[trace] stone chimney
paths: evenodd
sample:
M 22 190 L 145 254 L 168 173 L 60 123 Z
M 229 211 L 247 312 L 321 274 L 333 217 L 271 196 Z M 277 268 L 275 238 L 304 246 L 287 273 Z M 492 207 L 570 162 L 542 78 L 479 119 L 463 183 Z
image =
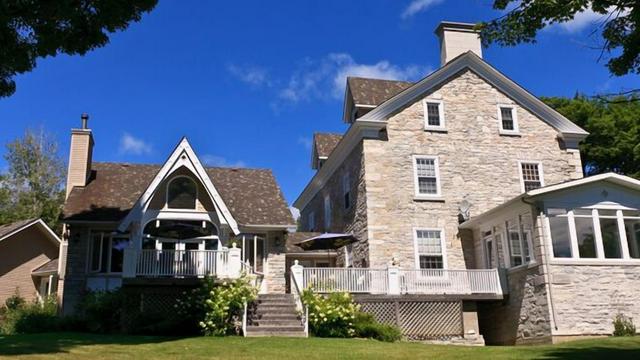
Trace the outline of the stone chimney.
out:
M 443 21 L 438 26 L 435 31 L 439 38 L 440 42 L 440 51 L 441 67 L 456 57 L 469 51 L 473 51 L 477 55 L 482 58 L 482 53 L 481 40 L 478 31 L 474 29 L 475 24 Z
M 94 143 L 92 132 L 88 127 L 89 114 L 83 113 L 81 116 L 81 129 L 71 129 L 71 139 L 69 159 L 66 187 L 66 198 L 74 186 L 85 187 L 91 173 L 92 154 Z

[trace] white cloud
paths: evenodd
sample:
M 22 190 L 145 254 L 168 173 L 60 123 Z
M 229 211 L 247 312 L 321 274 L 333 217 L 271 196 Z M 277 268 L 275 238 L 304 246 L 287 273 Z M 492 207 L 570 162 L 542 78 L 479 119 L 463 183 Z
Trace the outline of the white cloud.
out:
M 357 63 L 350 54 L 342 53 L 332 53 L 318 61 L 307 60 L 290 78 L 286 86 L 279 93 L 279 98 L 285 101 L 294 102 L 316 98 L 325 98 L 329 97 L 339 99 L 344 95 L 346 80 L 347 76 L 355 76 L 395 80 L 415 80 L 425 75 L 431 70 L 427 67 L 416 65 L 401 66 L 393 64 L 386 60 L 381 60 L 372 64 L 365 64 Z
M 227 66 L 227 71 L 241 81 L 255 87 L 262 86 L 271 86 L 271 80 L 270 82 L 268 71 L 262 67 L 250 65 L 242 66 L 231 64 Z
M 302 144 L 307 150 L 310 150 L 312 146 L 312 139 L 308 137 L 302 137 L 302 136 L 298 138 L 298 144 Z
M 295 222 L 296 220 L 296 223 L 300 216 L 300 211 L 296 208 L 292 206 L 288 208 L 290 209 L 290 210 L 294 220 Z
M 613 12 L 617 12 L 616 7 L 611 7 L 607 9 L 609 14 L 603 14 L 597 13 L 590 8 L 576 14 L 572 20 L 566 22 L 554 24 L 550 29 L 559 29 L 564 32 L 572 34 L 581 32 L 585 29 L 589 28 L 608 20 L 609 15 L 610 14 L 614 14 L 611 19 L 615 18 L 617 14 Z M 624 10 L 618 15 L 624 16 L 628 13 L 629 10 Z
M 152 151 L 152 146 L 148 143 L 141 139 L 135 137 L 128 133 L 124 133 L 120 139 L 120 143 L 119 152 L 122 154 L 126 154 L 141 155 L 150 154 Z
M 413 16 L 418 13 L 426 10 L 430 7 L 437 5 L 443 2 L 445 0 L 412 0 L 410 4 L 404 10 L 401 15 L 401 18 L 405 19 Z
M 206 154 L 199 157 L 204 164 L 209 166 L 216 167 L 232 167 L 237 168 L 246 167 L 246 163 L 244 161 L 240 161 L 232 162 L 225 158 L 217 155 Z

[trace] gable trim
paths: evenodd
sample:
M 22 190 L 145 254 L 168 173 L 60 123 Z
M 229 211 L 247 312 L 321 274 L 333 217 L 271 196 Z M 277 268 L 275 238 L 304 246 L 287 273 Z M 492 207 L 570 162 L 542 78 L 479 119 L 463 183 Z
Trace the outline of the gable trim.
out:
M 60 238 L 56 235 L 53 231 L 42 219 L 38 218 L 31 221 L 5 235 L 0 237 L 0 241 L 7 239 L 21 232 L 34 225 L 38 225 L 42 229 L 44 229 L 45 234 L 48 239 L 55 243 L 56 246 L 59 246 L 61 242 Z
M 440 85 L 459 72 L 469 69 L 489 83 L 509 96 L 518 104 L 531 112 L 557 130 L 564 139 L 572 141 L 580 140 L 588 135 L 587 132 L 547 105 L 535 96 L 484 61 L 474 53 L 470 51 L 459 56 L 407 89 L 394 96 L 360 118 L 364 120 L 371 120 L 384 121 L 404 107 L 418 99 L 431 89 Z

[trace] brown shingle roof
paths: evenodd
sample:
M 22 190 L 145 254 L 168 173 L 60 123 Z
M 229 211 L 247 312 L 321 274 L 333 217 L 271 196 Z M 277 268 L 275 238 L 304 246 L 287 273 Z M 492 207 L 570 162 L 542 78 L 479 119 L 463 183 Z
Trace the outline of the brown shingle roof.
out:
M 39 219 L 28 219 L 26 220 L 22 220 L 0 226 L 0 238 L 2 238 L 7 235 L 28 225 L 38 220 Z
M 55 272 L 59 271 L 58 270 L 58 259 L 56 258 L 51 260 L 32 271 L 32 274 L 36 275 L 39 274 Z
M 389 80 L 376 79 L 353 77 L 349 77 L 347 80 L 348 84 L 354 104 L 367 105 L 379 105 L 414 84 L 412 82 Z
M 119 221 L 126 215 L 159 171 L 160 165 L 113 163 L 92 163 L 92 177 L 86 187 L 75 187 L 71 192 L 64 206 L 63 214 L 64 220 L 105 221 Z M 290 225 L 295 223 L 282 193 L 271 171 L 266 169 L 226 168 L 205 168 L 207 173 L 235 220 L 242 225 Z
M 342 139 L 342 134 L 326 133 L 314 133 L 314 143 L 318 157 L 328 157 L 341 139 Z

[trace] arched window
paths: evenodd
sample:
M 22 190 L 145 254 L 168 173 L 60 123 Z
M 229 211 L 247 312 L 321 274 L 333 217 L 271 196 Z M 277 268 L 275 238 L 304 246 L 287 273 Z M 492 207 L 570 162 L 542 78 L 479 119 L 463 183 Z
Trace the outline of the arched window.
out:
M 197 190 L 195 182 L 189 178 L 184 176 L 174 178 L 169 184 L 167 192 L 167 207 L 175 209 L 195 209 Z

